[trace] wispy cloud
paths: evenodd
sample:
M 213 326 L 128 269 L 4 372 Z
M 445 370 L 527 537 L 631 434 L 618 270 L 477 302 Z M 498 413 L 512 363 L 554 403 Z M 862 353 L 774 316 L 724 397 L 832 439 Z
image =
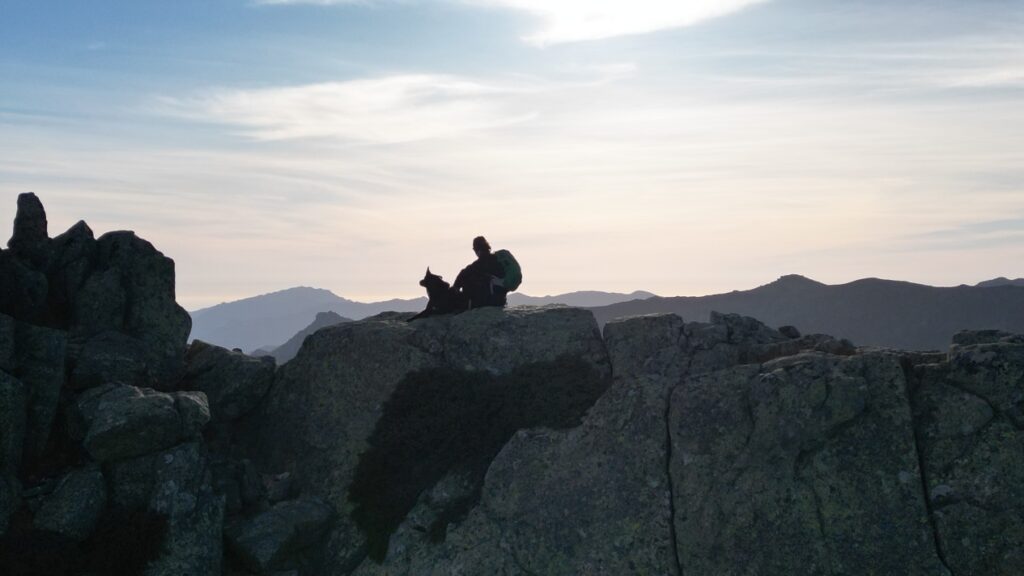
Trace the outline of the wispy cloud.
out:
M 181 30 L 204 53 L 178 68 L 115 44 L 74 63 L 57 41 L 50 68 L 33 66 L 37 44 L 14 42 L 15 56 L 0 60 L 13 89 L 0 92 L 0 221 L 11 221 L 16 191 L 37 190 L 46 200 L 53 232 L 83 217 L 99 231 L 131 226 L 177 260 L 181 297 L 190 308 L 298 284 L 328 287 L 350 297 L 413 296 L 424 264 L 450 276 L 471 256 L 465 240 L 482 233 L 530 264 L 529 293 L 595 288 L 696 294 L 756 285 L 791 270 L 832 282 L 871 275 L 940 283 L 1020 274 L 1012 266 L 1024 259 L 1024 107 L 1020 106 L 1023 10 L 1002 2 L 958 3 L 938 12 L 921 3 L 845 2 L 664 1 L 412 0 L 243 0 L 249 5 L 240 25 L 253 34 L 224 40 L 223 29 Z M 581 44 L 540 51 L 516 38 L 546 45 L 676 28 L 731 13 L 712 26 L 633 41 Z M 158 32 L 146 50 L 179 53 L 182 43 L 164 46 L 172 21 L 139 23 Z M 67 40 L 78 53 L 90 41 L 122 37 L 118 27 Z M 320 5 L 281 14 L 300 2 Z M 167 94 L 155 112 L 152 94 Z
M 563 43 L 605 39 L 620 36 L 642 34 L 694 25 L 707 20 L 727 15 L 769 0 L 507 0 L 449 0 L 471 5 L 504 8 L 527 12 L 539 18 L 542 27 L 524 38 L 529 43 L 540 46 Z M 292 5 L 301 4 L 324 5 L 363 5 L 384 3 L 390 0 L 254 0 L 257 5 Z
M 161 101 L 168 111 L 181 116 L 237 126 L 247 136 L 260 140 L 284 140 L 306 138 L 329 138 L 356 142 L 379 143 L 396 143 L 450 137 L 469 131 L 497 127 L 525 120 L 530 114 L 511 115 L 502 105 L 503 97 L 522 90 L 482 83 L 446 75 L 418 74 L 293 86 L 243 90 L 219 90 L 187 98 L 166 98 Z
M 641 34 L 693 25 L 711 19 L 730 14 L 768 0 L 678 0 L 674 1 L 656 0 L 466 0 L 473 4 L 497 6 L 526 11 L 539 17 L 542 23 L 541 29 L 526 37 L 527 42 L 539 45 L 595 40 L 627 35 Z
M 1019 246 L 1024 237 L 1024 218 L 1015 218 L 974 222 L 937 230 L 930 231 L 909 237 L 908 250 L 942 250 L 980 248 L 1000 246 Z
M 748 98 L 760 101 L 774 98 L 829 101 L 871 98 L 892 102 L 920 99 L 954 101 L 982 94 L 999 98 L 1005 96 L 1005 91 L 1024 88 L 1024 43 L 1016 42 L 994 42 L 980 38 L 972 37 L 949 41 L 857 41 L 823 50 L 809 50 L 804 47 L 749 47 L 712 55 L 720 65 L 716 67 L 707 67 L 691 75 L 688 93 L 699 91 L 719 100 L 726 98 Z M 674 72 L 677 79 L 687 77 L 685 72 Z
M 944 84 L 951 88 L 1024 88 L 1024 66 L 1014 66 L 1008 65 L 1003 67 L 995 66 L 986 68 L 963 71 L 957 75 L 947 78 Z

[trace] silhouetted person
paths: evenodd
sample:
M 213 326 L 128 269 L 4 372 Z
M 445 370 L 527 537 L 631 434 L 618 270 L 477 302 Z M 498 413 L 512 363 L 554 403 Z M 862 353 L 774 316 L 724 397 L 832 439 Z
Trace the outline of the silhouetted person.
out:
M 482 235 L 473 239 L 473 249 L 476 254 L 477 259 L 462 270 L 458 275 L 452 287 L 462 292 L 469 298 L 471 309 L 483 306 L 504 306 L 506 302 L 506 291 L 502 284 L 505 272 L 503 267 L 492 253 L 490 245 Z

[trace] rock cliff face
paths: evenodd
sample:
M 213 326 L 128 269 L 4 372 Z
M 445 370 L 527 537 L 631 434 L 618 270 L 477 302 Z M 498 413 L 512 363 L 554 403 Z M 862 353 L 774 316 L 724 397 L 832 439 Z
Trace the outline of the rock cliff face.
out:
M 1024 336 L 990 332 L 958 334 L 947 361 L 917 365 L 914 372 L 918 384 L 912 396 L 926 497 L 930 505 L 939 551 L 954 574 L 1011 574 L 1020 571 L 1024 563 L 1024 417 Z
M 45 211 L 36 196 L 22 194 L 8 250 L 0 250 L 0 570 L 7 574 L 220 574 L 224 498 L 214 492 L 201 433 L 211 416 L 204 393 L 179 390 L 190 323 L 187 313 L 175 303 L 173 262 L 131 232 L 113 232 L 96 239 L 84 221 L 54 239 L 48 237 Z
M 283 366 L 197 341 L 186 349 L 187 317 L 174 303 L 173 263 L 131 233 L 110 233 L 95 241 L 84 222 L 51 240 L 39 199 L 22 196 L 13 239 L 0 254 L 0 537 L 0 574 L 300 575 L 728 575 L 821 574 L 1018 575 L 1024 557 L 1024 336 L 991 331 L 960 333 L 947 354 L 857 348 L 848 341 L 768 327 L 751 318 L 713 313 L 708 323 L 685 322 L 675 315 L 642 316 L 608 323 L 601 334 L 591 313 L 567 307 L 488 309 L 408 323 L 409 314 L 389 314 L 323 328 L 307 338 L 295 358 Z
M 356 574 L 932 574 L 1011 574 L 1019 572 L 1022 458 L 1020 410 L 1024 396 L 1021 338 L 1004 334 L 962 333 L 949 356 L 860 349 L 823 336 L 787 337 L 752 320 L 730 315 L 713 315 L 711 324 L 689 323 L 670 315 L 628 319 L 607 325 L 604 335 L 613 372 L 613 384 L 590 410 L 580 426 L 567 431 L 531 430 L 519 431 L 490 464 L 478 505 L 437 544 L 422 535 L 422 518 L 430 516 L 434 493 L 428 490 L 397 532 L 384 562 L 364 561 Z
M 335 552 L 337 564 L 348 565 L 362 555 L 363 537 L 354 524 L 349 494 L 362 455 L 366 452 L 391 399 L 402 385 L 409 387 L 409 401 L 413 406 L 435 400 L 444 388 L 420 399 L 416 387 L 428 386 L 432 379 L 447 380 L 452 387 L 459 386 L 462 374 L 484 375 L 470 382 L 470 398 L 451 397 L 452 405 L 435 405 L 436 411 L 425 418 L 414 410 L 405 411 L 407 417 L 423 420 L 425 434 L 483 435 L 484 429 L 467 429 L 448 417 L 465 409 L 465 418 L 472 418 L 475 412 L 459 402 L 475 402 L 474 389 L 482 395 L 491 378 L 510 374 L 520 367 L 542 365 L 535 376 L 550 378 L 549 389 L 563 391 L 555 362 L 567 358 L 584 363 L 581 369 L 591 368 L 595 382 L 579 384 L 582 389 L 603 390 L 601 383 L 610 374 L 610 366 L 596 323 L 587 311 L 566 308 L 514 310 L 485 309 L 469 314 L 408 323 L 411 314 L 391 315 L 329 327 L 308 338 L 298 356 L 281 369 L 261 411 L 255 416 L 257 432 L 251 436 L 250 455 L 267 469 L 292 473 L 304 490 L 326 498 L 341 513 L 334 540 L 349 540 Z M 509 381 L 504 384 L 526 393 L 530 383 Z M 485 403 L 474 405 L 484 414 L 501 408 Z M 428 378 L 408 380 L 411 375 L 433 369 Z M 529 399 L 512 397 L 504 400 L 526 406 Z M 431 442 L 450 443 L 450 439 L 438 437 Z M 423 438 L 407 437 L 405 442 L 421 442 Z M 499 437 L 495 452 L 508 439 Z M 407 470 L 413 474 L 426 472 L 422 468 Z M 390 425 L 407 426 L 408 422 L 394 421 Z
M 949 355 L 864 349 L 824 336 L 773 330 L 750 318 L 713 314 L 711 323 L 687 323 L 672 314 L 611 322 L 598 340 L 590 320 L 572 309 L 512 310 L 469 314 L 408 325 L 391 316 L 333 328 L 313 336 L 293 364 L 281 371 L 259 420 L 266 435 L 258 440 L 266 466 L 294 472 L 308 491 L 331 500 L 340 515 L 326 549 L 324 573 L 354 574 L 893 574 L 1013 574 L 1018 567 L 1022 504 L 1019 477 L 1024 455 L 1020 440 L 1024 380 L 1021 337 L 997 333 L 962 333 Z M 431 480 L 416 486 L 415 498 L 389 526 L 385 549 L 374 552 L 374 532 L 359 524 L 359 502 L 351 499 L 364 459 L 375 451 L 380 428 L 410 423 L 388 420 L 389 408 L 413 374 L 440 367 L 500 373 L 568 353 L 587 359 L 610 384 L 575 426 L 520 427 L 493 456 L 479 480 L 459 466 L 429 476 L 423 468 L 392 469 L 394 476 L 419 473 Z M 445 415 L 438 409 L 432 422 L 443 429 Z

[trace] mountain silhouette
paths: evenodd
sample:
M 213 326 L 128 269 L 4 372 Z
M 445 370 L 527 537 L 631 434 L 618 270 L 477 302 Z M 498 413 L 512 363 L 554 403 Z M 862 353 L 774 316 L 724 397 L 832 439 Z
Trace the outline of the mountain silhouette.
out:
M 1024 278 L 1019 278 L 1011 280 L 1005 277 L 1001 277 L 990 280 L 981 282 L 976 285 L 978 287 L 993 287 L 1010 285 L 1013 286 L 1024 287 Z
M 558 304 L 581 307 L 592 307 L 605 306 L 626 301 L 647 299 L 656 295 L 645 291 L 636 291 L 627 294 L 596 291 L 577 291 L 553 296 L 532 296 L 516 293 L 508 294 L 508 302 L 512 305 L 535 305 Z
M 386 311 L 414 311 L 422 309 L 426 302 L 425 298 L 364 303 L 349 300 L 336 295 L 328 290 L 308 287 L 297 287 L 220 304 L 191 312 L 193 323 L 190 339 L 197 339 L 229 348 L 239 348 L 247 352 L 262 348 L 274 349 L 313 322 L 319 312 L 333 312 L 347 318 L 360 319 Z
M 600 325 L 618 317 L 658 313 L 676 313 L 688 321 L 707 321 L 711 311 L 740 314 L 755 317 L 772 326 L 794 325 L 803 333 L 826 333 L 849 339 L 858 345 L 893 347 L 914 350 L 946 349 L 954 333 L 966 329 L 998 329 L 1016 332 L 1024 332 L 1024 287 L 1008 283 L 986 287 L 935 287 L 907 282 L 868 278 L 840 285 L 827 285 L 799 275 L 788 275 L 766 285 L 750 290 L 698 297 L 655 297 L 644 300 L 591 308 Z
M 271 355 L 281 346 L 316 321 L 317 314 L 330 311 L 346 319 L 358 320 L 387 311 L 407 312 L 420 311 L 426 306 L 426 297 L 365 303 L 340 297 L 328 290 L 308 287 L 296 287 L 271 293 L 220 304 L 191 312 L 193 324 L 190 339 L 198 339 L 228 348 L 238 348 L 248 353 Z M 537 305 L 557 303 L 581 307 L 591 307 L 650 297 L 652 293 L 639 291 L 627 294 L 595 291 L 581 291 L 558 295 L 536 297 L 518 293 L 509 294 L 509 305 Z
M 283 364 L 296 356 L 306 337 L 323 328 L 345 322 L 351 322 L 352 320 L 341 316 L 333 312 L 328 311 L 317 314 L 314 322 L 291 337 L 287 342 L 265 354 L 274 357 L 278 365 Z

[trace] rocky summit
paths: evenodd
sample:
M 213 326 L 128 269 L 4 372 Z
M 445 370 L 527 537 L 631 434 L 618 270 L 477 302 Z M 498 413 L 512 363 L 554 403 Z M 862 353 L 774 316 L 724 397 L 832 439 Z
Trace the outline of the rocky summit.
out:
M 95 237 L 84 222 L 51 239 L 42 203 L 33 195 L 21 195 L 10 246 L 0 258 L 0 573 L 24 575 L 566 575 L 1020 575 L 1024 552 L 1024 336 L 991 330 L 959 333 L 946 353 L 922 353 L 859 347 L 850 342 L 729 314 L 711 314 L 709 322 L 689 322 L 670 314 L 617 319 L 600 330 L 591 312 L 561 306 L 493 308 L 408 322 L 411 314 L 389 313 L 321 328 L 305 338 L 294 359 L 283 365 L 188 339 L 189 317 L 174 301 L 174 262 L 129 231 Z

